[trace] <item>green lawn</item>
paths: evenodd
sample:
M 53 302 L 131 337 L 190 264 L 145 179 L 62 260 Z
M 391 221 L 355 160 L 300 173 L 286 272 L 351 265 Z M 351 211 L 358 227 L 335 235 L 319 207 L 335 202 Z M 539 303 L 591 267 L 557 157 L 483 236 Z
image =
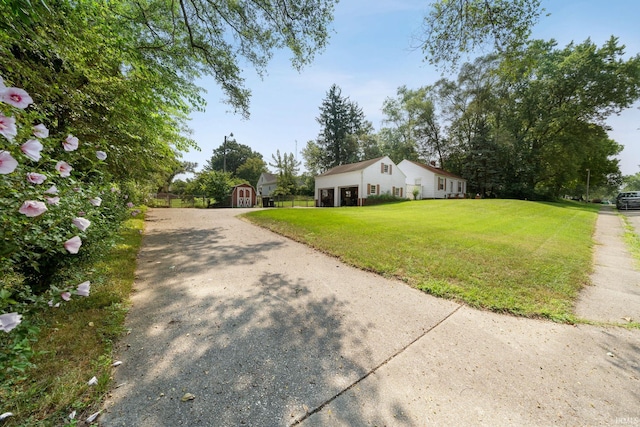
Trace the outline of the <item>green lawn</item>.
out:
M 561 321 L 574 321 L 572 309 L 579 290 L 587 281 L 592 265 L 592 235 L 599 206 L 573 203 L 545 203 L 510 200 L 426 200 L 368 207 L 311 209 L 283 209 L 252 212 L 245 215 L 250 221 L 334 255 L 352 265 L 405 281 L 412 286 L 438 296 L 460 300 L 472 306 L 525 316 L 550 318 Z
M 40 335 L 34 349 L 41 354 L 34 358 L 35 367 L 27 371 L 27 378 L 14 384 L 0 384 L 0 412 L 9 411 L 15 415 L 8 418 L 2 426 L 73 426 L 87 425 L 81 421 L 100 409 L 102 401 L 110 386 L 112 348 L 114 341 L 120 338 L 124 331 L 124 320 L 133 283 L 137 256 L 142 239 L 143 216 L 139 215 L 126 221 L 120 233 L 121 241 L 99 262 L 90 269 L 91 293 L 88 298 L 75 298 L 54 310 L 46 310 L 39 317 Z M 88 386 L 87 381 L 95 375 L 99 382 L 95 387 Z M 71 420 L 67 417 L 74 410 L 78 412 L 75 420 Z

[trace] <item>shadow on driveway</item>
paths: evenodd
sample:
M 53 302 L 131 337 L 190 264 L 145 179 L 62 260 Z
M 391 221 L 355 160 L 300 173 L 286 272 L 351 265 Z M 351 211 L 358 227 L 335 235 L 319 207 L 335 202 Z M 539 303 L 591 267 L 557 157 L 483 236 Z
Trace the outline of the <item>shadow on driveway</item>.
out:
M 287 252 L 277 255 L 285 240 L 232 218 L 237 224 L 231 228 L 226 221 L 215 225 L 185 217 L 182 222 L 196 225 L 182 229 L 161 210 L 151 213 L 139 262 L 137 289 L 127 323 L 131 333 L 125 337 L 117 352 L 123 363 L 115 372 L 115 387 L 100 421 L 103 426 L 227 426 L 250 425 L 272 426 L 292 424 L 366 374 L 378 361 L 367 344 L 373 324 L 349 314 L 351 303 L 330 292 L 316 292 L 303 275 L 289 274 L 271 266 L 270 256 L 295 256 Z M 363 425 L 368 423 L 356 412 L 341 415 L 344 425 Z M 402 402 L 395 402 L 390 411 L 402 413 Z M 195 395 L 194 400 L 180 401 L 187 392 Z M 256 231 L 271 238 L 257 238 Z

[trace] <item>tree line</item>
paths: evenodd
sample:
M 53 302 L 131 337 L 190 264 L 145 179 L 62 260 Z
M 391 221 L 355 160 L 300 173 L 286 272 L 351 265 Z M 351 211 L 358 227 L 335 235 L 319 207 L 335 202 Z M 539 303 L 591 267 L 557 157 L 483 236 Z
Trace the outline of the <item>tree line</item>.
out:
M 640 56 L 625 58 L 624 48 L 614 36 L 599 47 L 589 40 L 561 48 L 553 41 L 534 40 L 511 50 L 508 55 L 495 53 L 462 65 L 455 79 L 443 79 L 416 89 L 399 87 L 395 97 L 385 99 L 382 109 L 384 118 L 382 129 L 375 133 L 357 103 L 342 95 L 340 88 L 333 84 L 320 107 L 319 123 L 322 129 L 316 140 L 308 141 L 302 152 L 306 167 L 314 176 L 336 166 L 388 155 L 395 163 L 405 159 L 436 163 L 442 168 L 466 178 L 470 191 L 488 196 L 538 199 L 584 194 L 587 172 L 592 186 L 612 193 L 623 183 L 618 160 L 613 158 L 624 148 L 607 136 L 606 118 L 631 106 L 640 98 Z

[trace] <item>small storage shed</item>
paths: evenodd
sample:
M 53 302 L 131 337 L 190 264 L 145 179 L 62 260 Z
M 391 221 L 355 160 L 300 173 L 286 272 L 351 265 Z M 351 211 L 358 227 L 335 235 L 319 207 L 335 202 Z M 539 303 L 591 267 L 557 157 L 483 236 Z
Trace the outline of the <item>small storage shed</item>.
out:
M 236 207 L 249 208 L 255 206 L 256 202 L 256 191 L 252 185 L 248 184 L 241 184 L 234 186 L 231 195 L 231 207 Z

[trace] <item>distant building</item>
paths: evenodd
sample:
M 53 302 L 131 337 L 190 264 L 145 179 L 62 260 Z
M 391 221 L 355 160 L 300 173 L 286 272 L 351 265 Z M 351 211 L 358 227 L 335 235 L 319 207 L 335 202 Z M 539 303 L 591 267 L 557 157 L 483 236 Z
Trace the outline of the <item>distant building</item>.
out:
M 257 185 L 257 192 L 259 197 L 267 197 L 272 195 L 275 190 L 277 186 L 277 175 L 266 172 L 263 172 L 260 176 Z

